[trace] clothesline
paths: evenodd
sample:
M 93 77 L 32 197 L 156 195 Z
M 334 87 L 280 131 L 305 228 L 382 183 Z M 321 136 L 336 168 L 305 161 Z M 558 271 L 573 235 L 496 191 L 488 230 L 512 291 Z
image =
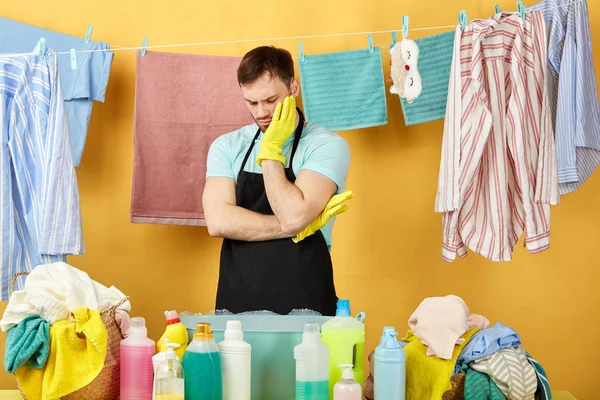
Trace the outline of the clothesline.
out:
M 211 45 L 236 44 L 258 42 L 270 42 L 286 40 L 294 40 L 333 37 L 336 37 L 382 34 L 397 32 L 402 32 L 402 28 L 397 30 L 388 30 L 372 31 L 354 32 L 323 34 L 265 38 L 245 39 L 221 41 L 196 42 L 190 43 L 167 44 L 163 45 L 141 46 L 125 47 L 113 45 L 108 49 L 79 50 L 75 53 L 84 53 L 124 51 L 128 51 L 171 48 L 180 47 L 191 47 Z M 455 29 L 457 25 L 447 25 L 445 26 L 435 26 L 415 28 L 409 28 L 408 31 L 423 31 L 432 30 Z M 539 11 L 545 11 L 580 3 L 588 0 L 573 0 L 557 6 L 541 8 Z M 68 55 L 72 53 L 66 50 L 62 52 L 56 52 L 57 55 Z M 30 55 L 33 53 L 23 53 L 18 55 Z M 379 46 L 382 48 L 388 47 L 386 46 Z

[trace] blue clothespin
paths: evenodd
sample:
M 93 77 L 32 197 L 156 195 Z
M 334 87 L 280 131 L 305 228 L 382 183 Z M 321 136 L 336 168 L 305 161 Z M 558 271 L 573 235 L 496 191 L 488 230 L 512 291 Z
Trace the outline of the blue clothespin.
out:
M 87 31 L 85 40 L 85 44 L 89 44 L 92 32 L 93 32 L 93 26 L 91 25 L 89 25 Z
M 498 5 L 495 5 L 495 13 L 497 14 L 502 12 L 502 11 Z
M 375 53 L 374 52 L 374 48 L 372 35 L 370 34 L 368 35 L 369 49 L 371 54 Z
M 391 33 L 392 39 L 392 45 L 391 43 L 390 48 L 394 47 L 397 42 L 397 35 L 396 31 L 392 31 Z
M 403 38 L 407 38 L 408 37 L 409 23 L 409 18 L 407 15 L 403 15 L 402 18 L 402 34 Z
M 525 10 L 526 12 L 525 5 L 521 2 L 523 1 L 519 0 L 517 2 L 517 8 L 518 12 L 523 20 L 525 20 Z
M 77 66 L 76 51 L 74 48 L 71 48 L 70 53 L 71 68 L 72 70 L 76 70 Z
M 45 53 L 46 49 L 46 42 L 44 37 L 41 37 L 39 41 L 39 53 L 38 55 L 41 61 L 42 59 L 43 61 Z
M 144 38 L 143 41 L 141 52 L 141 56 L 145 56 L 146 54 L 147 46 L 148 42 L 148 38 Z
M 468 17 L 465 10 L 463 8 L 460 13 L 458 19 L 461 26 L 461 29 L 464 31 L 468 22 Z
M 298 43 L 299 51 L 299 59 L 300 61 L 304 61 L 305 59 L 304 48 L 302 42 L 300 42 Z

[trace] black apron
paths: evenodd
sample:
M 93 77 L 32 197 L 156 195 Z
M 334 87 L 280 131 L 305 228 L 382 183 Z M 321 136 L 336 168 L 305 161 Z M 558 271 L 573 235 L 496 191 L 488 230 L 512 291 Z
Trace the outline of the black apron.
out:
M 217 290 L 216 309 L 237 313 L 249 311 L 267 310 L 280 314 L 287 314 L 294 309 L 311 309 L 328 316 L 335 315 L 337 300 L 334 284 L 332 262 L 323 234 L 320 230 L 296 244 L 290 238 L 257 242 L 253 242 L 224 239 L 221 252 L 219 281 Z M 245 156 L 238 174 L 236 192 L 237 206 L 265 215 L 274 215 L 268 200 L 265 188 L 263 174 L 244 171 L 245 165 L 260 134 L 259 128 Z M 293 183 L 296 177 L 292 169 L 293 161 L 304 127 L 304 116 L 299 109 L 300 120 L 295 134 L 288 168 L 284 169 L 287 179 Z

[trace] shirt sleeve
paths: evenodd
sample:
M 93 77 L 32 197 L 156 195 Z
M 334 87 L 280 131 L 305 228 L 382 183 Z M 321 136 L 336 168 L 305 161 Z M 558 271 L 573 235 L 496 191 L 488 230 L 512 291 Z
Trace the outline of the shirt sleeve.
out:
M 84 53 L 78 53 L 78 57 L 82 57 L 82 61 L 78 64 L 76 72 L 77 76 L 71 83 L 69 88 L 67 88 L 64 96 L 65 100 L 82 99 L 87 99 L 100 102 L 104 102 L 113 58 L 113 54 L 109 49 L 109 45 L 102 43 L 96 43 L 88 50 L 95 50 L 94 52 Z
M 206 178 L 215 177 L 227 177 L 235 180 L 235 174 L 233 168 L 233 158 L 230 149 L 229 143 L 226 136 L 220 136 L 210 146 L 207 158 L 207 169 Z
M 332 135 L 324 139 L 315 142 L 315 147 L 308 149 L 303 158 L 301 170 L 310 170 L 323 175 L 330 179 L 337 185 L 337 189 L 336 193 L 341 193 L 345 188 L 348 173 L 350 164 L 350 151 L 347 142 L 341 137 L 337 135 Z

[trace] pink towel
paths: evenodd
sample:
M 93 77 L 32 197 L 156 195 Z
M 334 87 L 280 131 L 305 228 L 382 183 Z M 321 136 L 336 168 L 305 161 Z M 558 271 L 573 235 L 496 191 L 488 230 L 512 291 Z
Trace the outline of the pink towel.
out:
M 115 321 L 121 332 L 121 334 L 123 338 L 127 338 L 128 337 L 128 333 L 131 323 L 131 318 L 128 312 L 124 310 L 118 309 L 117 309 L 115 313 Z
M 241 59 L 237 57 L 203 56 L 157 52 L 148 52 L 143 57 L 138 51 L 134 130 L 134 159 L 131 222 L 206 226 L 201 204 L 206 172 L 206 159 L 210 145 L 218 136 L 240 128 L 253 122 L 244 102 L 237 80 L 236 71 Z

